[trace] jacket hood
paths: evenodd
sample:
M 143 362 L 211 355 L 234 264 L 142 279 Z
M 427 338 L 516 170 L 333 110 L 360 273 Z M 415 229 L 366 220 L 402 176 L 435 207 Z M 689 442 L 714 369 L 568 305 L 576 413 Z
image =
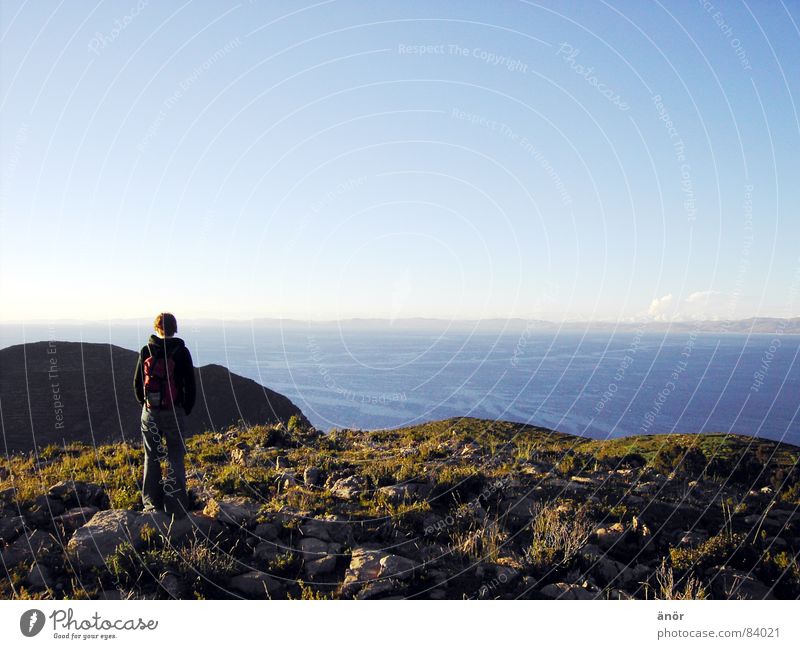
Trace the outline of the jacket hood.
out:
M 177 337 L 161 338 L 154 334 L 152 334 L 148 340 L 148 345 L 152 354 L 155 356 L 160 356 L 164 355 L 164 349 L 168 354 L 179 348 L 185 347 L 185 343 L 182 339 Z

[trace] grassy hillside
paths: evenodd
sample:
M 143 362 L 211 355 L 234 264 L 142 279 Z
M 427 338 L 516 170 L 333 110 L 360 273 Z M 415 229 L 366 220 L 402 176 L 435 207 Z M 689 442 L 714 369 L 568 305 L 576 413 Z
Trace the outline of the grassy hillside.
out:
M 232 428 L 226 432 L 199 434 L 187 440 L 187 470 L 195 511 L 180 534 L 138 513 L 142 450 L 131 444 L 50 446 L 37 456 L 14 456 L 0 464 L 0 496 L 4 504 L 0 533 L 6 577 L 2 582 L 2 597 L 262 597 L 581 598 L 797 598 L 800 594 L 799 447 L 735 435 L 716 434 L 639 436 L 605 441 L 591 440 L 525 425 L 465 418 L 381 431 L 338 430 L 324 436 L 297 418 L 284 425 Z M 107 538 L 110 519 L 117 527 L 101 557 L 90 566 L 81 554 L 81 543 Z M 38 533 L 42 550 L 28 538 Z

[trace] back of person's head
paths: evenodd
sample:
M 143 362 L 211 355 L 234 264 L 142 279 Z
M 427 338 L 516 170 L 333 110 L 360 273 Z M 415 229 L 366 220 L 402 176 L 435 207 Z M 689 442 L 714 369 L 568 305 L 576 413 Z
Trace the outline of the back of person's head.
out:
M 174 315 L 170 313 L 160 313 L 155 317 L 154 326 L 155 330 L 162 336 L 173 336 L 177 331 L 177 321 Z

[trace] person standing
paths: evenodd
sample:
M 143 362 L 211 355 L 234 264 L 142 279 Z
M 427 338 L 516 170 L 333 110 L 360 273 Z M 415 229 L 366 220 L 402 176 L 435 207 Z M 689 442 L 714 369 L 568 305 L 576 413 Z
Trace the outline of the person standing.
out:
M 196 391 L 192 357 L 183 340 L 177 337 L 177 321 L 172 313 L 160 313 L 154 320 L 155 335 L 151 335 L 147 343 L 140 351 L 134 375 L 134 390 L 137 401 L 142 405 L 141 418 L 144 452 L 144 466 L 142 490 L 144 511 L 164 511 L 179 517 L 186 515 L 188 504 L 185 471 L 185 447 L 183 437 L 185 429 L 185 416 L 189 415 L 195 403 Z M 161 463 L 167 461 L 166 475 L 162 475 Z

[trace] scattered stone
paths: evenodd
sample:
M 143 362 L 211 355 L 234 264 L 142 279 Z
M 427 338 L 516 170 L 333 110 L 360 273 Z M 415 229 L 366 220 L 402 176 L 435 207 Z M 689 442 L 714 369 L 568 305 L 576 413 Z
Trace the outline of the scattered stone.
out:
M 165 572 L 159 580 L 159 585 L 168 596 L 172 599 L 182 599 L 184 589 L 182 582 L 176 574 L 169 572 Z
M 21 543 L 25 538 L 25 544 L 35 558 L 40 558 L 45 553 L 56 549 L 59 545 L 52 535 L 42 530 L 35 530 L 24 537 L 17 539 L 16 543 Z
M 264 541 L 255 546 L 253 553 L 253 557 L 257 560 L 262 562 L 268 564 L 278 556 L 287 550 L 286 549 L 271 541 Z
M 22 516 L 13 516 L 0 519 L 0 541 L 7 543 L 11 542 L 23 532 L 24 528 L 24 520 Z
M 312 560 L 321 556 L 328 554 L 328 545 L 326 542 L 316 538 L 311 537 L 307 537 L 299 540 L 299 548 L 301 552 L 306 560 Z
M 767 517 L 779 519 L 783 521 L 786 520 L 796 519 L 798 516 L 798 512 L 795 510 L 788 510 L 780 508 L 774 508 L 768 511 Z
M 99 593 L 97 599 L 102 600 L 114 601 L 116 600 L 129 599 L 122 591 L 115 589 L 110 589 L 108 590 L 104 590 Z
M 380 567 L 379 577 L 396 577 L 400 579 L 410 579 L 418 566 L 410 559 L 394 554 L 390 554 L 380 559 Z
M 34 562 L 28 574 L 25 579 L 28 585 L 35 590 L 44 590 L 51 588 L 55 585 L 55 580 L 52 575 L 50 569 L 38 562 Z
M 625 564 L 614 560 L 604 556 L 601 556 L 596 562 L 593 571 L 602 581 L 602 583 L 609 584 L 622 575 L 625 570 Z
M 474 442 L 468 442 L 463 445 L 460 450 L 459 455 L 463 457 L 473 457 L 482 453 L 482 447 L 478 444 Z
M 57 547 L 57 543 L 48 533 L 41 530 L 35 530 L 29 534 L 20 536 L 10 545 L 2 551 L 1 560 L 6 570 L 16 566 L 25 561 L 39 558 L 52 551 Z
M 378 489 L 378 493 L 384 495 L 391 504 L 398 504 L 405 501 L 423 500 L 429 497 L 434 486 L 427 483 L 416 483 L 409 483 L 385 486 Z
M 224 523 L 240 526 L 249 526 L 255 523 L 260 508 L 258 504 L 244 497 L 227 497 L 219 499 L 211 499 L 204 508 L 203 513 Z
M 428 571 L 428 576 L 432 584 L 443 587 L 448 583 L 449 579 L 449 575 L 446 570 L 438 569 L 433 569 Z
M 419 553 L 419 560 L 425 565 L 429 567 L 442 561 L 453 555 L 454 551 L 452 547 L 439 543 L 431 543 L 422 547 Z
M 77 529 L 67 544 L 67 553 L 81 568 L 104 567 L 108 557 L 116 551 L 117 547 L 128 541 L 136 548 L 141 548 L 145 542 L 137 536 L 131 536 L 130 528 L 135 526 L 137 513 L 129 510 L 106 510 L 95 514 L 87 524 Z
M 433 512 L 428 512 L 423 515 L 422 522 L 423 531 L 425 536 L 437 536 L 444 532 L 448 527 L 447 521 L 440 515 Z
M 253 532 L 254 535 L 259 538 L 265 540 L 274 540 L 278 538 L 279 528 L 277 524 L 269 522 L 262 522 L 257 525 Z
M 303 475 L 303 479 L 306 486 L 319 486 L 321 479 L 321 474 L 320 470 L 314 467 L 309 467 L 305 469 Z
M 79 481 L 68 480 L 60 482 L 50 488 L 47 495 L 59 500 L 68 508 L 73 507 L 95 506 L 99 509 L 107 509 L 110 505 L 109 499 L 102 486 L 96 484 Z
M 377 490 L 377 493 L 383 496 L 391 503 L 396 504 L 404 501 L 410 499 L 409 491 L 406 485 L 391 485 L 382 487 Z
M 378 579 L 381 569 L 380 559 L 385 555 L 379 550 L 371 550 L 365 547 L 361 547 L 353 550 L 349 567 L 346 572 L 342 586 L 342 594 L 346 597 L 353 597 L 367 582 Z
M 711 577 L 711 586 L 714 597 L 720 599 L 735 599 L 760 600 L 765 599 L 770 600 L 775 599 L 770 588 L 750 575 L 746 572 L 725 566 L 721 567 L 717 566 L 709 570 L 707 574 Z
M 383 599 L 397 594 L 405 589 L 405 584 L 397 580 L 390 579 L 367 583 L 356 595 L 355 599 L 361 600 L 378 599 Z
M 605 553 L 601 551 L 599 547 L 594 544 L 588 543 L 579 550 L 579 555 L 583 557 L 587 561 L 597 561 L 605 557 Z
M 758 529 L 764 529 L 773 534 L 781 531 L 784 526 L 784 524 L 780 521 L 770 517 L 766 517 L 762 514 L 754 514 L 743 517 L 744 523 Z
M 365 487 L 362 480 L 358 477 L 354 475 L 344 478 L 339 479 L 331 486 L 331 492 L 336 496 L 345 500 L 354 500 L 363 491 Z
M 657 529 L 663 532 L 668 530 L 693 528 L 703 516 L 704 510 L 698 507 L 681 503 L 674 503 L 653 499 L 649 499 L 638 516 L 642 521 L 646 521 L 648 526 L 652 529 Z
M 603 550 L 607 551 L 621 541 L 626 530 L 622 523 L 616 523 L 610 526 L 598 528 L 595 532 L 598 542 L 599 547 Z
M 205 539 L 213 543 L 219 540 L 227 531 L 225 526 L 216 519 L 201 513 L 196 514 L 191 514 L 187 517 L 190 526 L 187 531 L 198 537 Z M 173 527 L 172 532 L 173 542 L 177 532 L 183 532 L 183 526 L 179 523 L 177 528 Z
M 331 541 L 330 527 L 332 527 L 332 523 L 319 519 L 308 519 L 299 526 L 300 532 L 303 536 L 312 537 L 326 541 Z
M 334 515 L 328 515 L 320 519 L 309 519 L 309 522 L 316 521 L 327 530 L 329 536 L 332 541 L 340 543 L 351 543 L 359 530 L 361 529 L 362 523 L 352 521 L 342 516 Z M 325 540 L 324 534 L 320 535 L 315 528 L 315 533 L 312 535 Z
M 520 522 L 527 522 L 533 518 L 537 501 L 534 499 L 525 497 L 521 498 L 512 498 L 505 499 L 501 506 L 502 511 L 506 512 L 508 516 Z
M 41 495 L 34 499 L 32 510 L 32 514 L 46 522 L 66 511 L 66 506 L 59 500 L 47 495 Z
M 653 495 L 658 492 L 659 485 L 653 482 L 647 482 L 638 484 L 633 488 L 633 492 L 640 495 L 645 496 L 649 496 Z
M 54 519 L 55 526 L 66 535 L 70 534 L 80 527 L 84 525 L 99 511 L 97 507 L 90 506 L 88 507 L 79 507 L 68 510 L 63 514 Z
M 196 515 L 180 518 L 175 518 L 163 512 L 143 513 L 126 510 L 104 510 L 96 513 L 89 522 L 76 530 L 67 544 L 67 553 L 81 568 L 104 567 L 109 557 L 124 543 L 130 543 L 135 550 L 141 549 L 150 541 L 167 539 L 171 544 L 181 544 L 194 532 L 210 531 L 209 521 L 205 517 Z
M 391 588 L 383 586 L 369 588 L 367 595 L 372 597 L 396 590 L 397 579 L 406 580 L 411 578 L 417 566 L 413 561 L 398 555 L 391 554 L 381 549 L 365 546 L 355 548 L 352 553 L 350 564 L 346 572 L 342 586 L 342 593 L 344 597 L 354 597 L 363 599 L 357 594 L 373 582 L 379 580 L 394 583 Z
M 306 561 L 303 567 L 305 575 L 312 580 L 317 580 L 334 572 L 337 564 L 337 557 L 331 554 L 315 560 Z
M 551 477 L 546 479 L 545 483 L 548 488 L 556 488 L 563 492 L 579 494 L 577 493 L 583 493 L 589 490 L 589 487 L 585 484 L 557 477 Z
M 248 597 L 257 598 L 270 598 L 277 597 L 282 588 L 279 582 L 264 572 L 255 570 L 234 577 L 230 579 L 229 584 L 231 588 Z
M 0 501 L 9 505 L 13 505 L 17 503 L 17 493 L 16 488 L 12 487 L 0 491 Z
M 582 586 L 575 584 L 569 584 L 561 582 L 548 585 L 541 589 L 541 594 L 552 599 L 575 600 L 588 600 L 595 599 L 595 595 Z
M 174 517 L 163 512 L 155 512 L 141 513 L 137 512 L 130 530 L 132 535 L 142 538 L 146 541 L 155 537 L 161 537 L 173 543 L 180 543 L 186 538 L 195 526 L 195 517 Z
M 683 532 L 679 533 L 678 546 L 681 547 L 694 547 L 699 545 L 706 541 L 709 537 L 708 532 L 701 530 L 691 530 Z
M 188 516 L 173 519 L 165 514 L 109 509 L 102 482 L 62 481 L 35 498 L 7 489 L 0 494 L 0 548 L 3 564 L 32 594 L 79 595 L 69 586 L 74 566 L 78 583 L 94 583 L 107 572 L 110 557 L 124 542 L 139 552 L 204 536 L 221 542 L 215 551 L 230 554 L 238 568 L 219 582 L 229 597 L 300 597 L 299 580 L 315 584 L 335 597 L 369 599 L 416 597 L 429 599 L 534 597 L 571 600 L 644 598 L 656 579 L 656 568 L 672 549 L 698 547 L 726 523 L 716 499 L 729 497 L 741 502 L 750 485 L 664 478 L 651 471 L 628 468 L 598 472 L 584 471 L 579 476 L 557 475 L 553 465 L 560 454 L 539 448 L 533 461 L 523 462 L 518 451 L 500 444 L 493 454 L 479 445 L 473 422 L 456 437 L 440 442 L 441 430 L 430 425 L 432 448 L 439 444 L 440 453 L 421 453 L 416 437 L 351 430 L 329 438 L 306 455 L 298 438 L 279 440 L 233 430 L 221 436 L 231 457 L 209 457 L 200 470 L 189 471 L 191 490 L 206 490 Z M 596 521 L 614 500 L 627 515 L 624 524 L 606 518 L 572 559 L 550 573 L 551 584 L 526 561 L 533 519 L 544 505 L 563 521 L 576 514 L 578 503 L 591 504 L 595 490 L 603 493 L 602 507 L 590 507 L 591 517 Z M 800 519 L 792 504 L 755 490 L 731 520 L 735 532 L 762 530 L 773 553 L 794 551 Z M 359 502 L 361 495 L 372 496 L 378 473 L 355 462 L 356 457 L 397 458 L 406 456 L 415 461 L 412 481 L 380 487 L 374 492 L 381 502 L 401 505 L 436 496 L 435 512 L 419 510 L 402 517 L 377 517 Z M 294 487 L 277 512 L 266 511 L 258 497 L 221 496 L 216 473 L 227 461 L 268 471 L 282 488 Z M 122 581 L 114 596 L 164 599 L 192 597 L 194 580 L 181 569 L 174 571 L 146 556 L 150 576 L 136 582 L 139 571 Z M 772 599 L 771 584 L 758 562 L 752 573 L 723 566 L 696 572 L 714 598 Z M 465 562 L 460 541 L 494 523 L 505 540 L 499 558 Z M 447 493 L 449 469 L 468 478 L 454 496 Z M 324 501 L 310 502 L 296 489 L 296 483 L 321 492 Z M 330 448 L 336 450 L 324 465 L 312 458 Z M 791 580 L 782 582 L 779 593 L 798 594 Z M 18 479 L 34 479 L 35 462 Z M 502 475 L 496 489 L 485 476 L 496 474 Z M 197 596 L 216 594 L 200 585 Z M 476 459 L 488 460 L 481 474 Z M 260 442 L 251 447 L 243 438 Z

